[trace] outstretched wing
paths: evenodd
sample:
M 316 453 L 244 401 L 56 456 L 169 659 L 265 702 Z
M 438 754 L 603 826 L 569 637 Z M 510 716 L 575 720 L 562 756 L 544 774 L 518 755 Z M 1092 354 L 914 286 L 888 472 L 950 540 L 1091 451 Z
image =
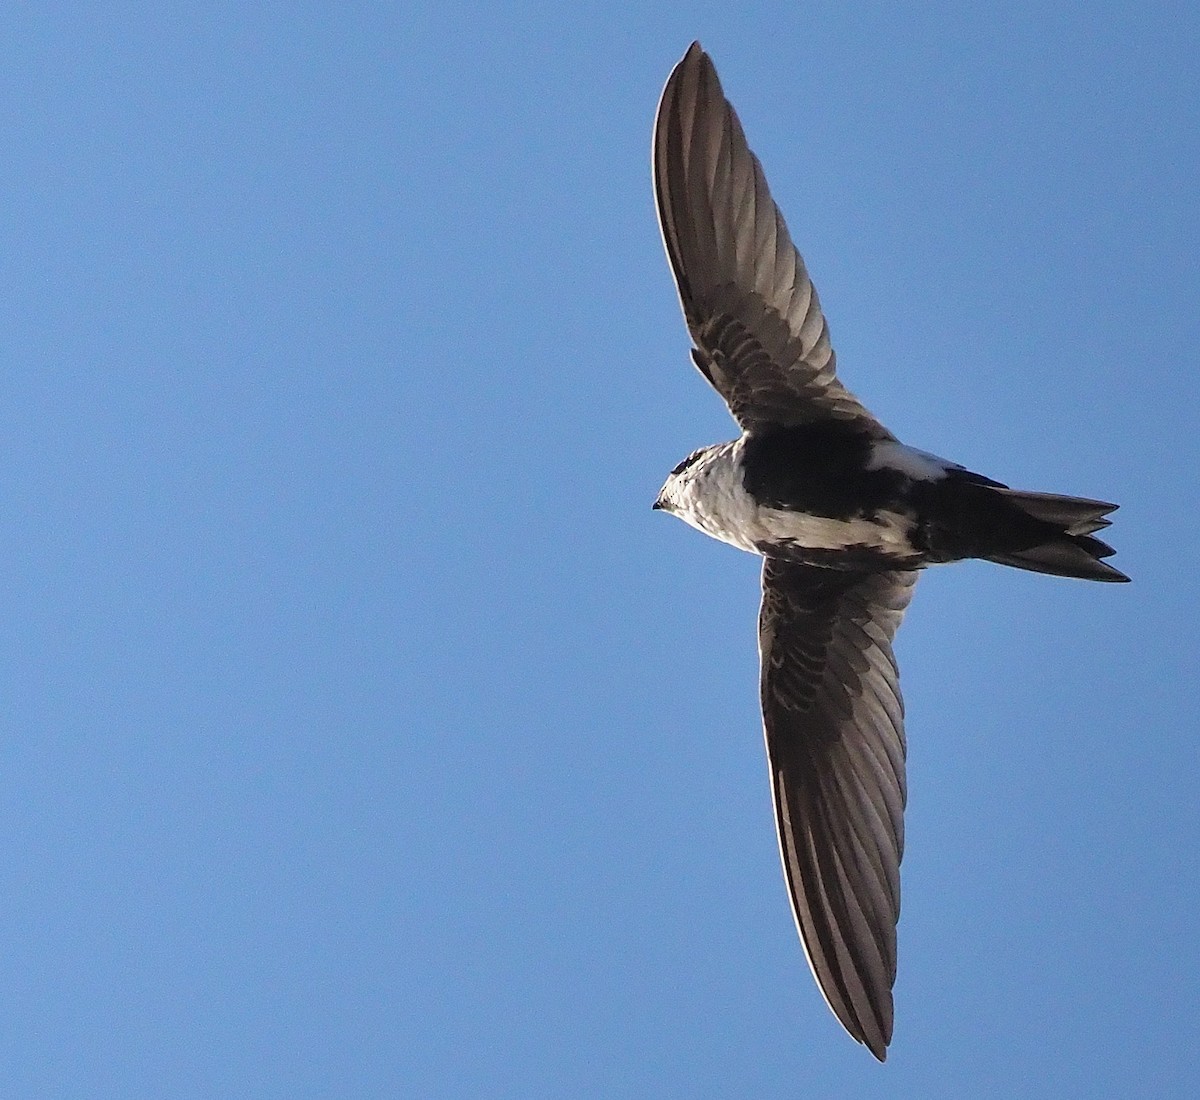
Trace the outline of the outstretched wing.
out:
M 814 287 L 770 193 L 760 164 L 748 147 L 738 118 L 723 94 L 715 68 L 697 42 L 693 44 L 667 80 L 656 117 L 653 154 L 654 180 L 660 225 L 700 370 L 725 400 L 736 420 L 747 430 L 759 424 L 795 425 L 833 417 L 859 421 L 877 438 L 892 437 L 837 380 L 828 330 Z
M 903 846 L 903 812 L 906 798 L 903 710 L 891 640 L 913 592 L 917 573 L 898 571 L 866 574 L 803 566 L 768 558 L 764 562 L 760 628 L 761 698 L 781 857 L 795 917 L 810 966 L 829 1005 L 848 1032 L 882 1061 L 893 1030 L 892 988 L 896 973 L 896 930 L 900 901 L 899 870 Z

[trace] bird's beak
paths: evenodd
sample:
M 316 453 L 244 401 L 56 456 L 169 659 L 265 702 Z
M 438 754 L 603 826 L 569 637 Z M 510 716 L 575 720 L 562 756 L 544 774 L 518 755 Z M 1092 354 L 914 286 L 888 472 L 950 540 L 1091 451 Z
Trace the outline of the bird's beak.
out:
M 656 499 L 652 506 L 652 510 L 661 510 L 663 506 L 661 500 L 662 499 Z

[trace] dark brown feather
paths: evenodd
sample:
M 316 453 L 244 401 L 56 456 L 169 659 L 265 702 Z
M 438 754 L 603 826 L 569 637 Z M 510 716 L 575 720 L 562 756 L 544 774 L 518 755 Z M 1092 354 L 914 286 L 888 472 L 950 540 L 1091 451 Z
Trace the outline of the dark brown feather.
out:
M 764 561 L 760 635 L 762 709 L 782 860 L 795 917 L 811 968 L 829 1005 L 850 1034 L 883 1060 L 892 1032 L 892 988 L 896 972 L 896 927 L 900 902 L 899 871 L 902 852 L 905 791 L 903 708 L 891 642 L 914 588 L 916 572 L 858 573 L 798 565 L 769 558 Z
M 769 191 L 761 166 L 748 146 L 736 114 L 724 96 L 715 69 L 697 43 L 692 46 L 668 79 L 658 110 L 654 138 L 654 181 L 661 229 L 687 323 L 696 347 L 693 356 L 699 369 L 724 398 L 736 420 L 747 430 L 767 423 L 794 425 L 832 417 L 858 421 L 875 439 L 892 437 L 835 378 L 835 357 L 817 294 Z

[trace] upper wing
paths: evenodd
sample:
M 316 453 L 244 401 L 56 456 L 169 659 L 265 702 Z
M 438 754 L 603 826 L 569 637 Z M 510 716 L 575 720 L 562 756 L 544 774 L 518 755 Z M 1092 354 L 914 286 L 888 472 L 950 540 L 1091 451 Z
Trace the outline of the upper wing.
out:
M 725 98 L 711 60 L 695 42 L 667 80 L 656 117 L 653 154 L 654 180 L 660 225 L 689 330 L 697 347 L 692 357 L 744 429 L 763 423 L 792 425 L 835 416 L 862 421 L 879 439 L 891 436 L 835 378 L 835 356 L 815 289 L 768 189 L 761 166 L 747 144 L 737 115 Z
M 892 988 L 896 972 L 896 927 L 900 903 L 899 870 L 903 846 L 903 811 L 906 797 L 903 710 L 891 640 L 914 590 L 916 572 L 854 573 L 797 565 L 767 557 L 764 563 L 760 626 L 761 700 L 781 854 L 793 910 L 811 968 L 829 1005 L 848 1032 L 883 1061 L 892 1032 Z

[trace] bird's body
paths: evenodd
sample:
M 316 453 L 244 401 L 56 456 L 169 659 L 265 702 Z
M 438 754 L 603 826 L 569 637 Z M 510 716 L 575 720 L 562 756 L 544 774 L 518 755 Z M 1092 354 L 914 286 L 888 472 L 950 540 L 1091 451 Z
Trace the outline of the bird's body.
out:
M 818 567 L 848 570 L 914 568 L 976 556 L 1045 572 L 1102 580 L 1123 580 L 1123 575 L 1099 559 L 1113 551 L 1090 533 L 1108 524 L 1104 517 L 1114 506 L 1080 498 L 1018 492 L 961 466 L 890 439 L 876 439 L 844 422 L 829 421 L 789 427 L 760 427 L 733 441 L 698 450 L 673 471 L 655 506 L 671 512 L 706 534 L 749 552 Z M 1052 500 L 1058 502 L 1063 516 L 1050 518 Z
M 811 470 L 802 465 L 781 465 L 773 452 L 782 444 L 792 451 L 791 441 L 745 434 L 736 440 L 705 449 L 669 483 L 656 505 L 711 536 L 750 553 L 775 556 L 802 563 L 849 567 L 852 556 L 864 564 L 916 566 L 922 564 L 911 543 L 912 519 L 900 489 L 905 477 L 883 466 L 871 470 L 858 463 L 838 462 L 831 468 Z M 808 451 L 807 441 L 798 441 L 797 451 Z M 788 478 L 793 470 L 813 476 Z
M 838 380 L 828 329 L 815 291 L 707 55 L 694 43 L 667 81 L 656 121 L 654 143 L 655 190 L 663 237 L 692 339 L 695 365 L 727 402 L 743 431 L 738 439 L 698 449 L 671 472 L 655 503 L 708 535 L 764 558 L 759 631 L 762 707 L 781 855 L 801 940 L 821 991 L 845 1028 L 882 1060 L 891 1037 L 905 793 L 903 708 L 891 643 L 921 568 L 973 557 L 1045 573 L 1106 581 L 1129 579 L 1104 561 L 1114 550 L 1095 536 L 1116 506 L 1091 499 L 1020 491 L 898 441 Z

